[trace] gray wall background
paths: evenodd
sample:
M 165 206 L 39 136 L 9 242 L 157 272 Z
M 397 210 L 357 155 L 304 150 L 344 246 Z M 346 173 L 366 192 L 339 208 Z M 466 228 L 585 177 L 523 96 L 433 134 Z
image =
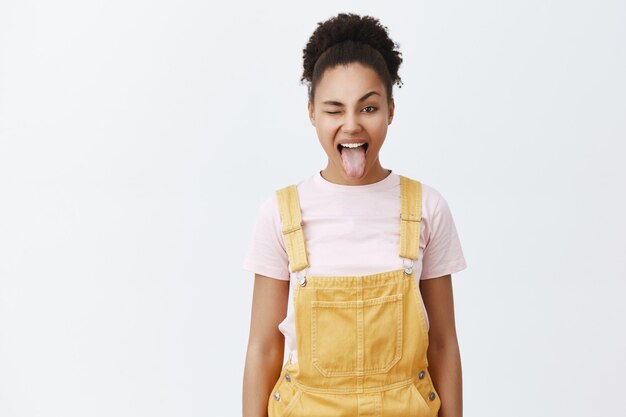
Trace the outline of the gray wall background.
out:
M 325 157 L 306 115 L 306 89 L 300 83 L 302 49 L 317 23 L 343 10 L 378 16 L 401 47 L 403 88 L 396 90 L 396 115 L 381 154 L 382 165 L 436 187 L 450 203 L 469 267 L 453 277 L 457 324 L 463 364 L 465 416 L 557 416 L 624 415 L 626 284 L 625 248 L 626 58 L 626 4 L 622 1 L 544 1 L 504 2 L 491 0 L 431 2 L 318 1 L 314 2 L 94 1 L 4 1 L 0 5 L 0 415 L 7 417 L 38 416 L 240 416 L 241 386 L 249 325 L 253 276 L 240 268 L 259 204 L 277 188 L 306 178 L 325 166 Z

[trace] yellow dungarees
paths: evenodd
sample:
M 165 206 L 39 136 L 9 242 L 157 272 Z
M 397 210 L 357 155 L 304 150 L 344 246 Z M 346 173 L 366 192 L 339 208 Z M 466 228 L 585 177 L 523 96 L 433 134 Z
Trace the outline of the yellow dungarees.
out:
M 421 216 L 421 182 L 400 175 L 401 185 L 400 241 L 399 260 L 405 266 L 395 270 L 360 276 L 307 276 L 302 273 L 308 264 L 300 207 L 296 185 L 291 185 L 277 190 L 282 228 L 291 270 L 297 273 L 298 281 L 293 293 L 298 361 L 294 363 L 289 356 L 268 400 L 268 417 L 337 417 L 341 416 L 376 417 L 437 417 L 441 402 L 430 377 L 427 360 L 428 332 L 421 297 L 413 269 L 413 262 L 418 257 Z

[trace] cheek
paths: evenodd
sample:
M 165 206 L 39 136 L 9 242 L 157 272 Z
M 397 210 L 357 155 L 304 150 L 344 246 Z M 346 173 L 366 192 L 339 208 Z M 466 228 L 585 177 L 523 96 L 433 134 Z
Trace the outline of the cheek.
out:
M 371 120 L 369 124 L 367 125 L 367 129 L 371 136 L 374 136 L 380 138 L 381 136 L 385 136 L 388 127 L 386 118 L 378 118 L 375 120 Z
M 320 138 L 324 139 L 333 140 L 339 128 L 340 124 L 332 120 L 322 120 L 317 124 L 316 129 Z

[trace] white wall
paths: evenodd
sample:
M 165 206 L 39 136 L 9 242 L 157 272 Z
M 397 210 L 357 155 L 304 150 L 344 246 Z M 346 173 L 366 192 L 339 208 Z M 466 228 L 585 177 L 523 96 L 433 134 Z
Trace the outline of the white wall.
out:
M 306 178 L 325 166 L 325 156 L 306 117 L 306 88 L 300 84 L 302 49 L 317 23 L 343 10 L 378 16 L 403 50 L 402 89 L 396 89 L 396 115 L 381 155 L 382 165 L 436 187 L 450 203 L 469 267 L 453 277 L 457 324 L 463 362 L 465 416 L 556 416 L 624 415 L 626 257 L 625 151 L 626 127 L 626 4 L 621 1 L 523 1 L 376 2 L 367 1 L 265 2 L 147 1 L 20 1 L 0 3 L 0 415 L 4 417 L 43 416 L 240 416 L 241 386 L 249 324 L 253 276 L 240 268 L 259 203 L 277 188 Z

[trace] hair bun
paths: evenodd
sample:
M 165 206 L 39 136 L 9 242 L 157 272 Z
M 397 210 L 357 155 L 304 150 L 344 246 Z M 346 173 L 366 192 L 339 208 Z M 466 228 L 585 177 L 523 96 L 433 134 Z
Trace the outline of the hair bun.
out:
M 312 35 L 303 51 L 303 65 L 304 69 L 301 81 L 311 81 L 315 64 L 320 56 L 328 49 L 337 44 L 347 41 L 352 41 L 367 44 L 381 54 L 386 64 L 393 82 L 401 84 L 401 80 L 398 74 L 398 70 L 402 60 L 399 45 L 390 39 L 387 27 L 382 25 L 379 20 L 371 16 L 362 16 L 352 13 L 339 13 L 338 15 L 323 22 L 318 22 L 317 27 Z

